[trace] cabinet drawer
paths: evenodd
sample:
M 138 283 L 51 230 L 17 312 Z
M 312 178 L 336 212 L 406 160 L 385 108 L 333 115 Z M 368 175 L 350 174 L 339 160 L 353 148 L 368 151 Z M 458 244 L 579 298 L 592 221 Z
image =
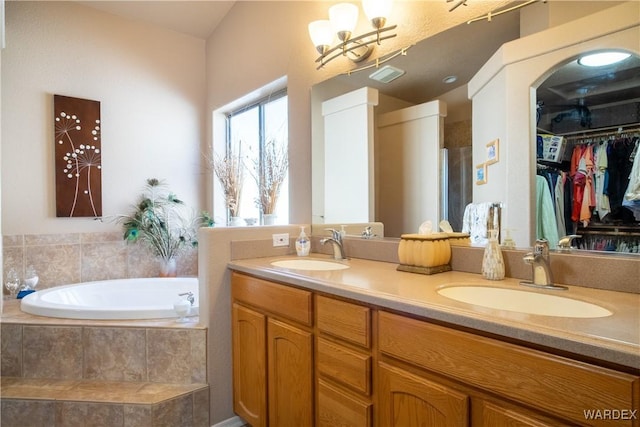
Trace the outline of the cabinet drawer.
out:
M 370 309 L 366 307 L 321 296 L 316 296 L 317 322 L 317 326 L 319 331 L 339 337 L 349 342 L 369 348 L 371 343 L 371 316 Z
M 324 375 L 353 389 L 364 394 L 369 395 L 371 390 L 371 356 L 355 351 L 349 349 L 322 338 L 318 338 L 317 343 L 317 368 L 320 375 Z
M 585 423 L 585 411 L 599 408 L 637 410 L 639 405 L 637 395 L 640 384 L 638 377 L 595 366 L 488 338 L 380 311 L 379 316 L 379 347 L 381 352 L 483 389 L 489 390 L 579 423 Z M 632 425 L 633 420 L 610 420 L 617 425 Z M 604 425 L 608 425 L 607 420 L 597 420 Z
M 370 427 L 372 423 L 372 403 L 356 398 L 336 388 L 319 379 L 318 386 L 317 427 L 351 426 L 356 427 Z
M 244 302 L 264 309 L 270 312 L 301 323 L 310 326 L 312 325 L 312 294 L 310 292 L 271 282 L 234 272 L 232 272 L 231 283 L 232 281 L 232 297 L 236 300 Z

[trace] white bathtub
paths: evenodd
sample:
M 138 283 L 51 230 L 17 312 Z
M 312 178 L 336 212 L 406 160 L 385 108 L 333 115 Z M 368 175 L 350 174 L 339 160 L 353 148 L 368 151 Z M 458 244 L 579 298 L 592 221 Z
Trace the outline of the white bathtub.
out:
M 177 317 L 172 304 L 181 298 L 179 294 L 189 292 L 193 294 L 195 300 L 190 312 L 190 316 L 197 315 L 199 303 L 198 296 L 198 278 L 136 278 L 88 282 L 70 285 L 66 285 L 37 291 L 28 295 L 21 300 L 21 310 L 31 314 L 50 317 L 74 319 L 148 319 Z

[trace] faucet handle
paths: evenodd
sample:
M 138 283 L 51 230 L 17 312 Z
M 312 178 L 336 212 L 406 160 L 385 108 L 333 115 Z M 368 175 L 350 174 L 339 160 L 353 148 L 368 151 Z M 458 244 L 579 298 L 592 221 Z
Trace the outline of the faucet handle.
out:
M 583 236 L 573 234 L 572 235 L 568 235 L 561 237 L 558 243 L 558 249 L 562 251 L 566 251 L 571 249 L 574 248 L 573 244 L 573 240 L 577 238 L 581 238 Z
M 332 237 L 335 241 L 340 242 L 342 241 L 342 236 L 340 232 L 338 230 L 330 228 L 327 228 L 324 230 L 329 231 L 332 233 Z
M 537 255 L 543 256 L 544 258 L 548 258 L 549 254 L 549 245 L 547 240 L 545 239 L 537 239 L 534 246 L 534 254 Z

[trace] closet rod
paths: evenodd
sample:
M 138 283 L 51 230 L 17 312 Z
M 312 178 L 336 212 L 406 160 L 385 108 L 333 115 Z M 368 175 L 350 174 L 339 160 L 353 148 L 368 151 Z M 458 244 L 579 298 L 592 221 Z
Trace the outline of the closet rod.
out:
M 577 139 L 587 137 L 592 137 L 614 135 L 621 133 L 628 132 L 636 132 L 640 131 L 640 123 L 634 123 L 632 124 L 617 126 L 606 127 L 595 129 L 564 133 L 565 134 L 558 134 L 558 136 L 564 136 L 568 139 Z

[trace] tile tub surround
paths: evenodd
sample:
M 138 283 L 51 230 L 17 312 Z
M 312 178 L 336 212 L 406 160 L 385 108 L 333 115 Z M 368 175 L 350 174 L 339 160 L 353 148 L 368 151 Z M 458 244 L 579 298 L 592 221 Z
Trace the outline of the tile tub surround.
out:
M 3 378 L 1 408 L 1 422 L 3 427 L 48 426 L 46 427 L 102 426 L 150 427 L 155 426 L 182 426 L 209 427 L 208 416 L 208 386 L 202 384 L 186 385 L 143 383 L 129 383 L 94 381 L 83 382 L 63 380 L 52 384 L 50 380 L 37 379 L 21 380 L 14 378 Z
M 209 387 L 207 383 L 207 329 L 198 324 L 198 318 L 187 324 L 176 323 L 175 319 L 99 321 L 48 318 L 20 312 L 19 301 L 4 300 L 0 329 L 2 349 L 0 371 L 2 378 L 1 392 L 2 426 L 51 426 L 99 425 L 152 426 L 177 425 L 209 427 Z M 89 424 L 78 423 L 79 419 L 85 420 Z
M 140 244 L 128 244 L 123 240 L 121 232 L 108 232 L 106 233 L 85 233 L 18 235 L 3 236 L 3 277 L 9 268 L 15 268 L 23 278 L 27 266 L 33 265 L 38 273 L 39 279 L 37 290 L 60 285 L 99 280 L 158 276 L 159 266 L 157 259 Z M 178 275 L 183 276 L 197 276 L 197 250 L 188 250 L 178 260 Z

